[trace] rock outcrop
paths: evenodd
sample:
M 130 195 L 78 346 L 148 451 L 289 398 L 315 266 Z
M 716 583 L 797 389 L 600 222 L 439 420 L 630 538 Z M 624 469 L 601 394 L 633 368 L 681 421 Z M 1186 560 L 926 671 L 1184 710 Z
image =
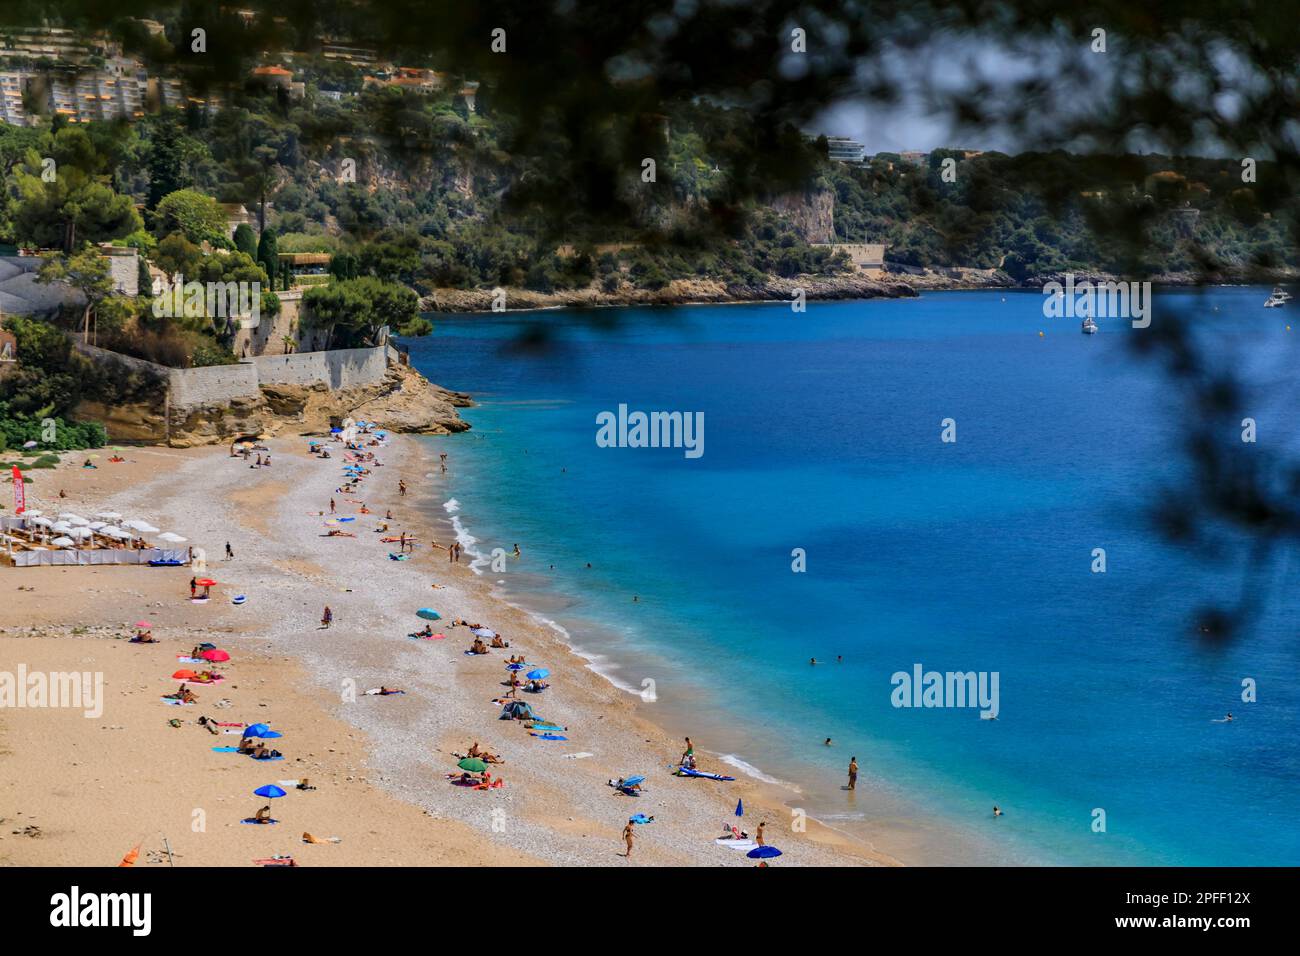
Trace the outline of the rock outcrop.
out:
M 770 277 L 755 285 L 738 285 L 710 279 L 674 280 L 660 290 L 639 289 L 626 282 L 614 291 L 606 291 L 594 284 L 585 288 L 544 293 L 523 289 L 506 289 L 506 308 L 511 310 L 526 309 L 599 307 L 631 305 L 679 305 L 749 301 L 790 301 L 796 289 L 802 289 L 808 299 L 861 299 L 881 297 L 910 297 L 918 294 L 908 282 L 891 278 L 875 279 L 863 274 L 845 274 L 832 276 L 801 276 L 789 279 Z M 421 299 L 421 310 L 460 313 L 492 311 L 493 292 L 488 290 L 439 289 Z
M 311 385 L 269 384 L 260 386 L 260 396 L 234 400 L 226 404 L 171 410 L 169 445 L 176 448 L 221 443 L 246 434 L 294 435 L 327 433 L 332 424 L 346 417 L 378 422 L 395 432 L 423 434 L 446 434 L 467 430 L 470 425 L 458 416 L 456 408 L 472 406 L 470 396 L 434 385 L 408 366 L 392 365 L 381 383 L 331 390 L 324 382 Z

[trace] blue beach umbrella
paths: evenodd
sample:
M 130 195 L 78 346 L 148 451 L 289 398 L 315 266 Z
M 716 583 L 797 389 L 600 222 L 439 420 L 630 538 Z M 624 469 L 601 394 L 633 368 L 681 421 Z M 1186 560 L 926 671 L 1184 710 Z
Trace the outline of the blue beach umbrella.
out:
M 513 663 L 505 665 L 507 669 L 513 671 L 518 671 L 523 669 L 527 664 Z
M 527 673 L 526 677 L 531 680 L 540 680 L 550 676 L 550 670 L 543 668 L 539 668 Z
M 628 777 L 623 779 L 623 786 L 634 786 L 642 783 L 646 779 L 644 775 L 635 775 L 637 776 Z
M 739 799 L 737 805 L 735 812 L 735 816 L 742 817 L 744 812 L 743 809 L 743 800 Z
M 338 427 L 332 427 L 330 430 L 331 434 L 338 434 L 342 432 L 342 428 Z
M 343 523 L 355 521 L 355 517 L 347 516 L 349 517 L 339 517 L 334 520 Z
M 244 729 L 243 736 L 261 736 L 262 733 L 269 732 L 269 725 L 262 723 L 254 723 Z
M 422 608 L 417 611 L 416 614 L 419 618 L 431 621 L 439 620 L 441 617 L 440 613 L 433 609 L 429 608 Z
M 765 845 L 756 847 L 746 854 L 748 858 L 761 859 L 774 858 L 782 855 L 781 851 L 774 847 Z
M 270 798 L 277 798 L 286 796 L 286 791 L 273 784 L 260 787 L 253 791 L 254 795 Z

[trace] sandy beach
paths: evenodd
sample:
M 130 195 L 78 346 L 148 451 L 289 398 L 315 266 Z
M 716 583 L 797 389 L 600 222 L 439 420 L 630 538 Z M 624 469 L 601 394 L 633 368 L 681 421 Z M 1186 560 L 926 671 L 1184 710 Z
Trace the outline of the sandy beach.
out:
M 778 865 L 890 865 L 895 860 L 793 811 L 796 794 L 745 777 L 730 783 L 670 776 L 683 742 L 648 720 L 641 702 L 596 674 L 537 618 L 492 596 L 490 582 L 431 546 L 451 542 L 432 515 L 439 512 L 438 444 L 399 436 L 374 451 L 379 461 L 354 494 L 340 493 L 343 446 L 333 442 L 328 462 L 308 455 L 306 438 L 269 440 L 273 467 L 254 469 L 226 449 L 130 448 L 126 462 L 83 469 L 74 454 L 56 470 L 36 472 L 28 507 L 87 514 L 110 508 L 180 534 L 207 555 L 208 573 L 220 583 L 206 605 L 189 601 L 190 568 L 78 567 L 0 568 L 0 658 L 6 671 L 103 673 L 103 713 L 92 719 L 73 709 L 0 709 L 0 862 L 9 865 L 111 865 L 140 844 L 139 866 L 253 865 L 253 860 L 291 854 L 299 865 L 648 865 L 753 866 L 743 853 L 713 843 L 725 824 L 738 823 L 752 833 L 765 820 L 767 842 L 783 849 Z M 522 723 L 499 719 L 508 656 L 517 653 L 553 674 L 544 694 L 519 694 L 551 723 L 567 728 L 562 741 L 532 737 Z M 231 652 L 220 685 L 191 685 L 200 700 L 190 707 L 165 706 L 179 658 L 205 640 Z M 286 759 L 268 763 L 211 748 L 238 743 L 238 734 L 214 736 L 196 722 L 201 715 L 223 722 L 264 722 L 285 735 L 273 742 Z M 506 785 L 485 792 L 454 785 L 446 776 L 473 742 L 505 759 L 491 769 Z M 468 657 L 471 637 L 460 619 L 486 624 L 510 642 L 510 649 Z M 390 534 L 413 534 L 418 546 L 409 561 L 394 561 L 376 529 L 391 508 Z M 270 801 L 252 795 L 254 787 L 306 777 L 313 788 Z M 437 640 L 412 640 L 421 606 L 438 609 Z M 635 773 L 648 777 L 641 797 L 623 796 L 606 781 Z M 634 812 L 656 818 L 637 829 L 634 853 L 625 859 L 621 832 Z M 356 537 L 326 535 L 330 497 L 349 529 Z M 152 622 L 156 645 L 127 642 L 140 619 Z M 278 825 L 239 824 L 269 802 Z M 701 769 L 728 772 L 697 737 Z M 403 688 L 404 695 L 368 696 L 363 691 L 381 686 Z M 327 603 L 335 618 L 327 630 L 319 622 Z M 338 843 L 304 844 L 303 833 Z M 747 811 L 739 822 L 732 813 L 742 797 Z

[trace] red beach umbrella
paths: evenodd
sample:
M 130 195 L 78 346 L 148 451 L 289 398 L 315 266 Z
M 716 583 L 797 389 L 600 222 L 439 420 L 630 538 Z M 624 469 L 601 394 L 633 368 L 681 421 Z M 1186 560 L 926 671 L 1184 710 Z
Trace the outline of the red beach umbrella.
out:
M 194 679 L 198 676 L 194 671 L 186 669 L 178 670 L 172 675 L 173 679 L 180 679 L 185 680 Z
M 225 651 L 221 649 L 213 649 L 202 652 L 200 656 L 205 660 L 212 662 L 225 662 L 230 660 L 230 655 Z
M 204 578 L 196 579 L 195 584 L 201 587 L 208 587 L 217 586 L 218 582 L 212 579 L 204 577 Z
M 151 623 L 147 621 L 142 620 L 136 622 L 134 626 L 138 628 L 145 629 L 149 629 L 152 627 Z

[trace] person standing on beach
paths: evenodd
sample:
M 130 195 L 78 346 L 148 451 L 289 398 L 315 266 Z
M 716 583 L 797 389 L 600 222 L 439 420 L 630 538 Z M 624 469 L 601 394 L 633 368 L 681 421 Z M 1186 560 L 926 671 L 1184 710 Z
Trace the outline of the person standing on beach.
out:
M 451 543 L 447 548 L 449 557 L 449 563 L 453 563 L 455 560 L 455 543 Z
M 190 590 L 191 594 L 191 599 L 193 600 L 196 594 L 197 584 L 196 578 L 192 577 L 189 583 Z
M 327 629 L 329 628 L 332 622 L 333 615 L 330 607 L 326 605 L 323 612 L 322 621 L 322 626 Z
M 695 749 L 690 738 L 686 736 L 685 740 L 686 748 L 681 756 L 680 761 L 680 766 L 693 766 Z
M 629 820 L 624 829 L 623 836 L 626 846 L 626 850 L 625 857 L 630 859 L 633 850 L 634 840 L 634 824 Z
M 331 497 L 329 504 L 331 514 L 334 514 L 336 507 L 335 500 Z
M 847 788 L 852 791 L 856 789 L 856 782 L 858 774 L 858 767 L 855 756 L 851 758 L 848 770 L 849 783 Z
M 227 560 L 231 560 L 234 556 L 232 548 L 230 542 L 227 541 L 225 544 L 225 555 Z
M 404 480 L 399 479 L 399 496 L 405 496 L 407 488 Z

